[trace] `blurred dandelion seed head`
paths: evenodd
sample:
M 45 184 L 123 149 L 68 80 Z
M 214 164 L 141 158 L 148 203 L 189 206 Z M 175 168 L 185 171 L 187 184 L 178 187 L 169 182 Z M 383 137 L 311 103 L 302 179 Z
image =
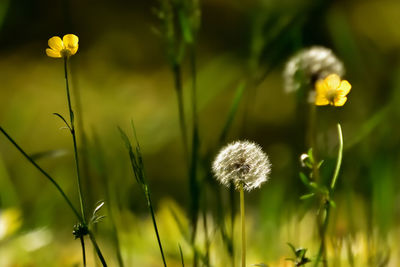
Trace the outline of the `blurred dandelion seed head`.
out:
M 212 169 L 217 180 L 224 185 L 229 186 L 233 183 L 237 190 L 241 183 L 243 185 L 245 190 L 250 191 L 261 186 L 261 184 L 268 180 L 271 169 L 271 165 L 267 155 L 262 150 L 261 146 L 249 141 L 236 141 L 222 148 L 213 163 Z
M 287 93 L 289 93 L 297 91 L 304 87 L 314 88 L 314 83 L 318 80 L 326 78 L 330 74 L 335 73 L 341 77 L 344 75 L 345 71 L 343 64 L 330 49 L 320 46 L 312 46 L 312 47 L 301 50 L 288 60 L 283 73 L 284 81 L 284 88 Z M 307 99 L 310 103 L 314 102 L 315 96 L 315 92 L 311 89 Z
M 63 36 L 63 39 L 57 36 L 53 37 L 48 40 L 48 46 L 51 48 L 47 48 L 46 51 L 47 56 L 54 58 L 62 58 L 69 57 L 76 54 L 78 50 L 79 44 L 78 45 L 79 39 L 76 35 L 72 34 L 68 34 Z

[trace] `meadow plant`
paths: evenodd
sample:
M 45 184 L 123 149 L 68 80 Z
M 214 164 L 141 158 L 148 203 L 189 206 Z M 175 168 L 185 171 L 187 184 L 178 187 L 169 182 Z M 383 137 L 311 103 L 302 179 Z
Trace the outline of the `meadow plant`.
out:
M 161 28 L 159 32 L 163 39 L 165 44 L 167 59 L 173 73 L 178 105 L 179 118 L 184 154 L 184 159 L 187 164 L 188 169 L 189 189 L 191 202 L 189 211 L 192 225 L 191 241 L 194 253 L 195 267 L 197 263 L 197 253 L 195 247 L 195 243 L 200 205 L 201 192 L 197 176 L 199 156 L 199 146 L 200 142 L 197 103 L 197 64 L 196 57 L 197 35 L 200 25 L 201 13 L 199 0 L 160 0 L 160 5 L 156 13 L 161 23 Z M 182 65 L 187 49 L 189 52 L 190 72 L 191 80 L 191 113 L 192 123 L 191 131 L 192 135 L 191 140 L 190 148 L 186 124 L 187 114 L 185 114 L 185 109 L 183 93 Z M 204 212 L 203 217 L 204 226 L 207 226 Z
M 315 148 L 310 148 L 307 154 L 304 154 L 300 157 L 303 167 L 310 169 L 309 175 L 300 172 L 301 181 L 306 185 L 310 192 L 302 196 L 301 199 L 308 199 L 316 196 L 320 204 L 318 212 L 317 220 L 320 239 L 320 247 L 313 266 L 318 266 L 322 257 L 323 266 L 328 266 L 326 247 L 326 233 L 329 220 L 331 207 L 337 206 L 333 200 L 333 196 L 342 161 L 343 147 L 343 136 L 341 126 L 338 122 L 337 126 L 339 145 L 337 160 L 335 169 L 329 186 L 324 185 L 322 182 L 317 180 L 319 176 L 319 170 L 323 162 L 324 161 L 319 161 L 314 157 L 313 150 Z M 341 80 L 337 74 L 330 74 L 324 79 L 316 81 L 316 90 L 315 105 L 322 106 L 331 105 L 337 107 L 343 106 L 347 100 L 347 94 L 351 91 L 351 86 L 349 82 L 345 80 Z
M 307 109 L 308 114 L 307 121 L 306 142 L 308 146 L 312 148 L 313 157 L 317 160 L 318 158 L 318 152 L 316 142 L 316 124 L 317 118 L 315 100 L 316 102 L 316 83 L 320 80 L 324 79 L 331 74 L 335 74 L 339 77 L 342 77 L 345 73 L 345 67 L 341 60 L 335 55 L 331 49 L 321 46 L 311 46 L 311 47 L 303 49 L 298 52 L 288 60 L 283 71 L 284 85 L 284 89 L 286 93 L 296 93 L 300 108 Z M 317 169 L 313 169 L 314 178 L 318 180 L 319 173 Z
M 56 58 L 63 58 L 64 62 L 64 72 L 65 76 L 67 100 L 70 122 L 68 123 L 66 119 L 59 113 L 53 113 L 57 116 L 62 119 L 71 134 L 73 141 L 74 155 L 76 167 L 76 173 L 79 199 L 81 212 L 79 213 L 65 193 L 54 178 L 53 178 L 35 162 L 35 160 L 25 152 L 7 132 L 0 126 L 0 130 L 11 143 L 22 153 L 24 157 L 46 177 L 57 189 L 67 203 L 79 221 L 73 228 L 73 234 L 75 239 L 80 238 L 82 249 L 83 265 L 86 266 L 86 256 L 84 238 L 87 234 L 88 235 L 101 262 L 103 266 L 107 266 L 106 262 L 96 241 L 95 237 L 90 229 L 91 226 L 99 222 L 104 217 L 96 215 L 104 203 L 100 203 L 95 209 L 91 218 L 88 223 L 85 216 L 85 209 L 81 185 L 81 179 L 79 165 L 79 160 L 76 135 L 76 131 L 74 121 L 74 113 L 72 107 L 68 76 L 68 62 L 69 58 L 77 53 L 79 45 L 78 46 L 79 38 L 73 34 L 66 34 L 62 39 L 56 35 L 48 40 L 49 48 L 46 49 L 46 53 L 49 57 Z
M 244 191 L 250 191 L 259 187 L 268 180 L 271 169 L 271 165 L 267 155 L 262 150 L 260 146 L 252 142 L 246 141 L 236 141 L 222 148 L 213 162 L 212 169 L 217 180 L 222 184 L 229 187 L 233 184 L 236 190 L 240 192 L 240 205 L 242 240 L 242 267 L 246 267 L 246 239 L 245 216 L 245 208 Z
M 147 206 L 149 210 L 152 220 L 154 229 L 157 239 L 164 267 L 167 267 L 167 265 L 160 238 L 156 220 L 152 202 L 150 190 L 146 180 L 146 178 L 144 166 L 143 159 L 139 143 L 136 134 L 136 132 L 132 121 L 132 127 L 134 135 L 134 141 L 135 139 L 134 148 L 127 134 L 120 128 L 118 128 L 120 132 L 122 138 L 125 144 L 129 154 L 130 163 L 133 170 L 136 181 L 140 185 L 147 202 Z

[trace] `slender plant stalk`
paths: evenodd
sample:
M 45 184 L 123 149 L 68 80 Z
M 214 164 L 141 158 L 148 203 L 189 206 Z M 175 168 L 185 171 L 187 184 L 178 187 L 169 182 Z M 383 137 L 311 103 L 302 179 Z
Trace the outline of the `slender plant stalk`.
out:
M 56 181 L 45 171 L 21 148 L 12 138 L 0 125 L 0 130 L 5 137 L 10 141 L 25 158 L 37 169 L 55 186 L 57 190 L 61 195 L 73 212 L 79 221 L 83 221 L 81 216 L 70 200 L 62 189 Z
M 84 267 L 86 267 L 86 258 L 85 247 L 84 238 L 82 235 L 80 238 L 82 250 L 83 259 L 83 263 Z
M 151 215 L 154 228 L 156 234 L 159 247 L 163 262 L 164 267 L 168 267 L 167 266 L 159 234 L 155 216 L 152 203 L 150 190 L 148 186 L 146 181 L 143 160 L 135 129 L 132 120 L 132 128 L 134 133 L 135 143 L 135 151 L 129 138 L 126 134 L 122 129 L 118 127 L 122 138 L 128 150 L 131 166 L 135 176 L 137 182 L 138 182 L 142 189 L 147 201 L 147 205 L 149 209 Z
M 324 267 L 328 266 L 327 260 L 326 243 L 326 233 L 329 221 L 330 215 L 331 205 L 329 202 L 333 195 L 336 183 L 339 173 L 341 167 L 343 151 L 343 136 L 341 126 L 338 122 L 337 127 L 339 144 L 338 155 L 336 165 L 332 180 L 330 185 L 328 199 L 323 199 L 323 205 L 320 210 L 322 224 L 320 228 L 320 232 L 321 242 L 319 250 L 314 266 L 318 266 L 321 258 L 322 257 Z
M 241 258 L 242 263 L 242 267 L 245 267 L 246 265 L 246 238 L 245 219 L 245 205 L 243 184 L 241 184 L 240 187 L 240 202 L 241 220 L 242 239 L 242 260 Z
M 164 266 L 167 267 L 167 263 L 166 262 L 165 257 L 162 246 L 161 241 L 159 234 L 157 225 L 154 212 L 152 203 L 149 189 L 148 188 L 146 184 L 145 189 L 145 193 L 147 200 L 148 207 L 150 211 L 154 228 L 157 238 L 158 243 L 162 258 Z
M 28 161 L 46 177 L 56 188 L 58 192 L 59 192 L 73 212 L 80 223 L 84 224 L 83 218 L 81 216 L 78 211 L 74 206 L 71 201 L 64 192 L 58 183 L 29 156 L 11 137 L 0 125 L 0 130 L 4 135 L 18 150 Z M 103 264 L 104 267 L 108 266 L 107 265 L 101 252 L 99 248 L 96 242 L 96 244 L 93 243 L 96 249 L 96 252 L 98 256 Z M 90 239 L 95 242 L 95 240 L 93 235 L 89 230 L 89 235 L 91 235 Z
M 70 118 L 70 125 L 69 129 L 72 136 L 73 141 L 74 155 L 76 166 L 77 184 L 78 188 L 78 192 L 80 205 L 82 217 L 82 221 L 86 226 L 85 210 L 84 206 L 82 190 L 81 185 L 81 181 L 79 165 L 79 158 L 77 148 L 77 144 L 75 128 L 74 123 L 74 114 L 71 103 L 68 74 L 68 57 L 64 57 L 64 70 L 66 86 L 67 99 Z M 81 238 L 82 249 L 84 265 L 86 262 L 86 258 L 84 246 L 84 240 L 85 239 Z
M 65 193 L 56 181 L 44 170 L 22 149 L 6 131 L 0 126 L 0 131 L 17 149 L 28 161 L 46 177 L 56 188 L 73 212 L 76 217 L 80 223 L 84 224 L 83 218 L 81 217 L 80 213 L 79 213 Z M 104 267 L 108 266 L 107 265 L 101 252 L 97 244 L 93 243 L 94 246 L 96 250 L 96 252 L 102 263 Z M 89 230 L 89 233 L 91 240 L 95 242 L 95 240 L 93 235 Z
M 179 248 L 180 255 L 181 261 L 181 263 L 182 267 L 184 267 L 185 266 L 184 261 L 184 259 L 182 249 L 180 245 L 181 244 L 178 244 Z
M 66 89 L 70 119 L 70 130 L 72 137 L 73 140 L 74 154 L 76 166 L 77 182 L 78 188 L 78 192 L 80 204 L 82 217 L 84 223 L 86 223 L 84 206 L 82 190 L 81 185 L 81 181 L 79 165 L 79 158 L 78 153 L 76 136 L 76 132 L 74 124 L 74 114 L 71 103 L 70 91 L 69 87 L 68 72 L 68 57 L 64 57 L 64 71 L 65 75 Z
M 193 231 L 192 232 L 192 241 L 194 247 L 195 241 L 197 230 L 197 225 L 199 213 L 199 202 L 200 194 L 199 185 L 197 179 L 198 156 L 199 142 L 198 116 L 197 107 L 197 83 L 196 60 L 196 50 L 195 45 L 193 42 L 190 46 L 190 64 L 192 83 L 191 101 L 192 113 L 192 136 L 191 159 L 189 173 L 189 183 L 191 195 L 191 207 Z M 205 212 L 203 215 L 205 216 Z
M 316 130 L 317 117 L 316 106 L 314 105 L 309 105 L 309 122 L 307 137 L 309 145 L 312 149 L 312 155 L 314 159 L 315 164 L 312 165 L 312 170 L 313 178 L 315 181 L 319 181 L 320 176 L 319 174 L 318 153 L 317 149 Z
M 229 197 L 230 203 L 230 207 L 231 215 L 230 213 L 231 227 L 230 231 L 231 237 L 231 241 L 230 239 L 231 245 L 231 249 L 230 253 L 231 255 L 232 267 L 235 267 L 235 255 L 234 240 L 235 242 L 234 235 L 235 215 L 236 214 L 235 201 L 235 192 L 234 185 L 231 184 L 229 191 L 230 199 Z
M 207 208 L 206 201 L 207 197 L 206 194 L 206 190 L 203 190 L 203 203 L 202 208 L 203 222 L 204 234 L 205 252 L 206 250 L 204 257 L 204 265 L 206 266 L 210 266 L 210 240 L 208 234 L 207 212 L 206 206 Z
M 88 233 L 89 236 L 96 252 L 103 266 L 103 267 L 107 267 L 107 264 L 105 260 L 97 243 L 94 235 L 92 232 L 92 231 L 89 230 Z
M 179 120 L 181 133 L 182 143 L 183 143 L 184 155 L 185 160 L 187 163 L 188 155 L 189 155 L 188 142 L 186 126 L 186 120 L 184 110 L 183 96 L 182 75 L 181 67 L 180 63 L 174 63 L 173 68 L 174 80 L 177 97 L 178 104 Z
M 110 179 L 108 179 L 108 170 L 106 162 L 104 158 L 104 152 L 102 148 L 102 145 L 97 135 L 95 133 L 94 138 L 94 144 L 97 150 L 95 152 L 98 157 L 99 163 L 99 168 L 100 176 L 104 186 L 105 190 L 105 202 L 109 204 L 106 205 L 108 213 L 109 220 L 112 228 L 112 237 L 114 242 L 117 259 L 119 267 L 124 267 L 124 264 L 120 247 L 120 244 L 117 227 L 113 210 L 111 204 L 111 193 L 110 188 L 112 188 Z

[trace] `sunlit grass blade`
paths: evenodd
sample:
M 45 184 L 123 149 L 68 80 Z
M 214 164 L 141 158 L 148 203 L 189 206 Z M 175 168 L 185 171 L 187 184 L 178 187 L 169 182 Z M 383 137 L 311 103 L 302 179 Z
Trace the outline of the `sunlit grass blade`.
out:
M 133 129 L 135 144 L 134 142 L 135 147 L 133 147 L 132 143 L 126 133 L 119 127 L 118 128 L 122 138 L 128 151 L 129 156 L 132 169 L 133 169 L 134 175 L 143 192 L 145 196 L 148 208 L 152 219 L 153 225 L 157 239 L 164 266 L 167 267 L 167 265 L 159 233 L 156 220 L 152 202 L 151 197 L 150 190 L 146 181 L 145 177 L 145 173 L 143 160 L 139 144 L 134 126 L 132 121 L 132 131 Z

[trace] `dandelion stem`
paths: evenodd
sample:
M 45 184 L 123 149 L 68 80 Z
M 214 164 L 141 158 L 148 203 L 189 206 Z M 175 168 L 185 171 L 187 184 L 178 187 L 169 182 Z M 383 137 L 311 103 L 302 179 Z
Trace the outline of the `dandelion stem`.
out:
M 241 220 L 242 239 L 242 267 L 245 267 L 246 265 L 246 245 L 245 218 L 245 207 L 244 202 L 245 204 L 244 195 L 243 183 L 241 183 L 240 186 L 240 202 Z
M 76 133 L 74 123 L 74 115 L 71 103 L 70 91 L 69 87 L 68 74 L 68 57 L 64 57 L 64 68 L 66 87 L 67 98 L 68 102 L 68 106 L 70 117 L 70 131 L 72 136 L 74 149 L 74 154 L 76 166 L 77 181 L 79 198 L 83 223 L 86 223 L 84 207 L 83 197 L 81 185 L 81 181 L 79 165 L 79 159 L 77 147 Z
M 82 218 L 78 211 L 75 208 L 70 200 L 62 189 L 56 181 L 45 171 L 21 148 L 12 138 L 0 125 L 0 130 L 5 136 L 29 162 L 45 176 L 56 188 L 62 196 L 75 215 L 79 221 L 82 221 Z
M 83 259 L 83 263 L 84 267 L 86 267 L 86 258 L 85 247 L 84 238 L 82 235 L 80 238 L 82 250 Z

